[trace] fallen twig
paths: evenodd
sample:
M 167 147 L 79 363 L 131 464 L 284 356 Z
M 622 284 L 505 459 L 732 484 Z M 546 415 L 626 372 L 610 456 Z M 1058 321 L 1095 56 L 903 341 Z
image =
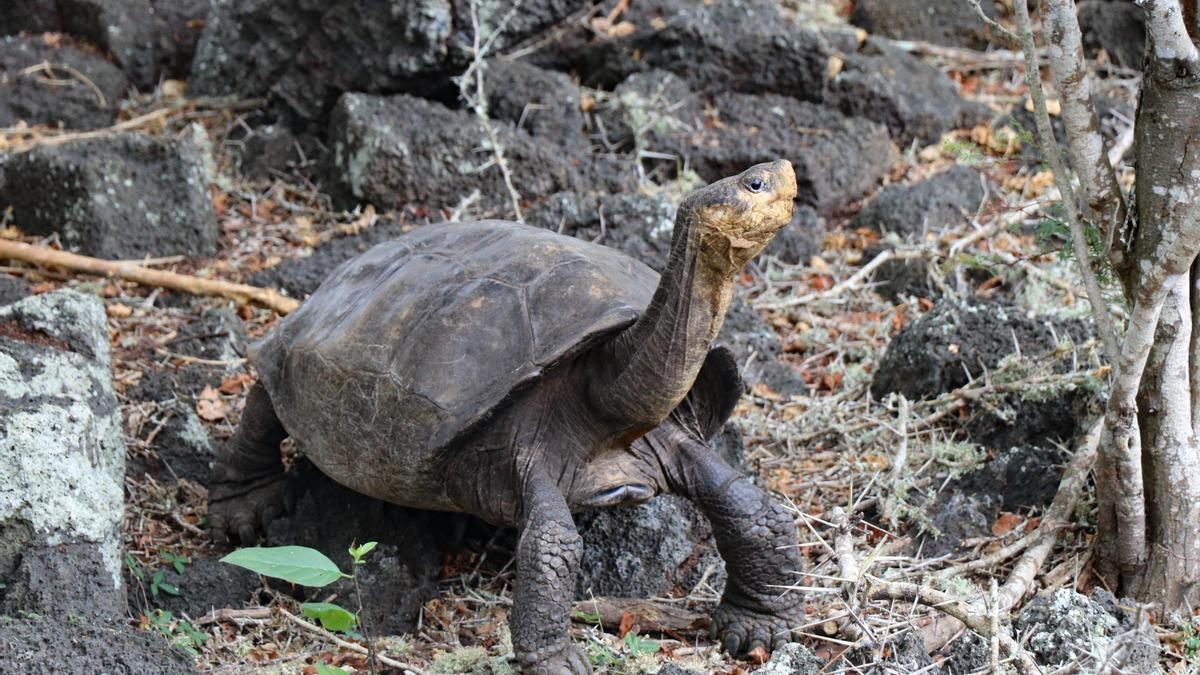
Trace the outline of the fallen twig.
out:
M 150 286 L 166 288 L 195 295 L 227 297 L 241 304 L 257 304 L 286 315 L 300 306 L 299 301 L 284 296 L 276 290 L 153 269 L 126 262 L 109 261 L 9 240 L 0 240 L 0 259 L 17 260 L 33 264 L 53 266 L 100 276 L 119 278 Z
M 683 633 L 708 629 L 709 617 L 705 614 L 674 605 L 638 599 L 599 597 L 573 603 L 571 615 L 575 621 L 594 624 L 598 622 L 605 628 L 613 630 L 620 629 L 624 618 L 631 615 L 643 631 L 667 633 Z
M 300 618 L 279 607 L 279 612 L 288 620 L 306 631 L 325 638 L 341 647 L 362 655 L 369 655 L 368 649 L 355 643 L 347 641 L 324 629 Z M 376 654 L 378 660 L 385 665 L 418 675 L 423 675 L 424 671 L 407 663 L 401 662 L 381 654 Z

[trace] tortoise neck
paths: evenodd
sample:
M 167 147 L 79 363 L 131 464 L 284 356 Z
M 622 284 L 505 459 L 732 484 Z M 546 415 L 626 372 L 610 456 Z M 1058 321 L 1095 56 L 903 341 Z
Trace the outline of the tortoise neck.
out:
M 613 338 L 602 351 L 602 364 L 589 387 L 590 399 L 621 427 L 639 435 L 661 423 L 688 393 L 721 326 L 732 295 L 734 272 L 729 271 L 729 266 L 707 260 L 702 241 L 704 231 L 694 213 L 685 203 L 677 214 L 669 260 L 648 308 L 634 324 Z

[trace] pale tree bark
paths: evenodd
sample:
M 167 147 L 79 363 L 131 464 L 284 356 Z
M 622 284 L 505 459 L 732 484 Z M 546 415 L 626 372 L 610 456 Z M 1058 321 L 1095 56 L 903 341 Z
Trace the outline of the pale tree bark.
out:
M 1125 242 L 1126 205 L 1113 168 L 1108 160 L 1105 141 L 1099 131 L 1099 124 L 1083 53 L 1081 32 L 1076 16 L 1073 0 L 1040 0 L 1053 82 L 1058 93 L 1061 110 L 1061 119 L 1068 133 L 1068 148 L 1074 168 L 1085 194 L 1086 218 L 1099 228 L 1104 237 L 1110 258 L 1115 266 L 1121 269 L 1125 264 Z
M 1196 265 L 1200 241 L 1200 58 L 1189 29 L 1196 30 L 1195 0 L 1137 0 L 1147 13 L 1148 43 L 1136 123 L 1136 213 L 1127 212 L 1098 132 L 1073 0 L 1040 0 L 1054 83 L 1060 96 L 1071 161 L 1084 194 L 1078 204 L 1071 200 L 1070 176 L 1054 171 L 1069 212 L 1077 205 L 1104 231 L 1131 311 L 1113 371 L 1096 471 L 1100 526 L 1096 546 L 1096 569 L 1112 589 L 1168 609 L 1200 605 L 1200 359 L 1200 270 Z M 1023 3 L 1014 3 L 1015 14 L 1022 15 Z M 1045 146 L 1054 141 L 1041 134 Z

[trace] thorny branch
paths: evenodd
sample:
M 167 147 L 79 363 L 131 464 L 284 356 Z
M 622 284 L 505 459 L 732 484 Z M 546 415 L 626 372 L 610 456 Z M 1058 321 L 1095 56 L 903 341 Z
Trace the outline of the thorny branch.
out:
M 505 155 L 505 151 L 488 113 L 488 101 L 484 85 L 485 60 L 496 42 L 520 7 L 524 0 L 516 0 L 497 26 L 482 44 L 482 28 L 479 17 L 477 0 L 471 0 L 470 6 L 473 34 L 472 61 L 468 68 L 458 79 L 461 98 L 479 119 L 494 157 L 494 162 L 500 171 L 508 193 L 515 220 L 523 223 L 523 213 L 520 205 L 521 196 L 515 186 L 512 174 Z

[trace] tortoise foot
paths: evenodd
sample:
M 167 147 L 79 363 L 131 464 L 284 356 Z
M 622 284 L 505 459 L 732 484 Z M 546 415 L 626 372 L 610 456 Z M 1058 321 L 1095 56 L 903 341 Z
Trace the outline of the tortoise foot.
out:
M 729 654 L 740 657 L 746 656 L 758 646 L 771 652 L 792 640 L 792 629 L 802 624 L 799 607 L 789 607 L 773 610 L 748 608 L 723 600 L 712 616 L 712 637 L 720 642 L 722 646 Z
M 239 543 L 244 546 L 255 545 L 260 534 L 265 534 L 269 523 L 286 511 L 285 476 L 280 473 L 247 481 L 227 480 L 214 480 L 210 486 L 209 507 L 209 534 L 216 543 Z
M 518 659 L 523 675 L 589 675 L 593 672 L 589 662 L 580 649 L 567 640 L 560 644 L 550 645 L 536 650 L 518 653 Z

